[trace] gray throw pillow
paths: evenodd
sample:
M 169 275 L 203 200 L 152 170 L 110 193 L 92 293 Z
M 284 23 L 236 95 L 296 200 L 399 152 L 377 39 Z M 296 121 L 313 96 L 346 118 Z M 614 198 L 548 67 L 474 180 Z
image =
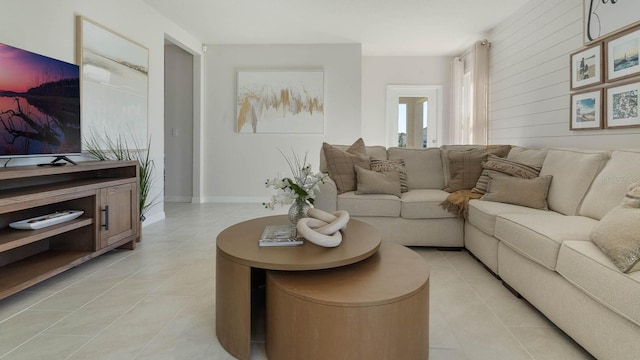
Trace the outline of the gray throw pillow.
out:
M 547 197 L 552 178 L 551 174 L 532 179 L 525 179 L 507 176 L 500 176 L 491 178 L 489 182 L 486 194 L 482 196 L 481 200 L 499 202 L 529 207 L 531 208 L 548 210 Z
M 591 235 L 591 240 L 624 273 L 640 271 L 640 182 L 631 186 L 621 204 L 607 213 L 593 229 Z
M 400 175 L 399 171 L 395 170 L 383 172 L 379 172 L 365 169 L 356 165 L 354 166 L 357 176 L 357 187 L 356 194 L 385 194 L 394 195 L 399 197 L 401 196 Z

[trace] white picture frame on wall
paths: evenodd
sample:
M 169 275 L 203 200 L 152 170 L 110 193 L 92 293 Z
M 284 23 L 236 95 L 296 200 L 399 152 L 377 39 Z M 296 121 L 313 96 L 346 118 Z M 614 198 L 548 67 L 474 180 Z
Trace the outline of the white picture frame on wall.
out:
M 76 56 L 81 69 L 82 136 L 90 142 L 92 147 L 102 150 L 108 150 L 117 142 L 123 144 L 129 149 L 145 149 L 148 141 L 148 89 L 149 49 L 83 16 L 76 16 L 77 51 Z
M 602 129 L 603 125 L 603 120 L 602 111 L 603 107 L 602 102 L 602 89 L 598 89 L 572 94 L 571 97 L 571 102 L 570 111 L 571 115 L 570 130 Z
M 236 127 L 238 133 L 306 134 L 324 134 L 324 71 L 320 69 L 315 70 L 298 70 L 290 71 L 284 70 L 262 71 L 245 70 L 237 72 L 237 108 Z
M 638 102 L 640 98 L 640 82 L 634 82 L 623 85 L 609 88 L 606 89 L 606 128 L 619 128 L 640 127 L 640 112 L 638 106 Z
M 602 43 L 599 43 L 571 54 L 570 59 L 571 81 L 571 90 L 574 90 L 602 83 L 604 78 L 602 69 L 603 57 L 603 48 Z

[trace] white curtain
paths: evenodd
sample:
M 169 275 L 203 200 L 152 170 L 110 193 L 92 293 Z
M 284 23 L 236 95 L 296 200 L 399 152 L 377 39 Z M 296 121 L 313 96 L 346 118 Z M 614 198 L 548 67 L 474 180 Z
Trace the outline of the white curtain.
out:
M 461 144 L 464 142 L 463 133 L 464 122 L 463 113 L 463 87 L 464 65 L 463 59 L 459 57 L 454 57 L 452 64 L 452 83 L 451 90 L 452 88 L 451 105 L 451 120 L 449 128 L 449 144 Z
M 490 42 L 486 41 L 478 42 L 474 45 L 474 62 L 471 75 L 472 82 L 471 91 L 473 101 L 472 104 L 471 118 L 472 129 L 471 134 L 473 143 L 486 145 L 488 141 L 488 108 L 489 74 L 489 56 Z
M 477 42 L 461 57 L 454 57 L 452 68 L 452 91 L 450 135 L 449 139 L 451 144 L 488 144 L 488 98 L 489 76 L 489 51 L 490 43 L 485 40 Z

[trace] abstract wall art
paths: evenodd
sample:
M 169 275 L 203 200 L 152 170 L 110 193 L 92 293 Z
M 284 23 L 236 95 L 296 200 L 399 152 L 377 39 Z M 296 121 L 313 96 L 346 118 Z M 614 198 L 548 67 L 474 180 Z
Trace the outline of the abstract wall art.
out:
M 82 16 L 76 16 L 77 42 L 77 59 L 82 69 L 82 135 L 96 140 L 105 139 L 126 142 L 127 147 L 131 149 L 147 147 L 148 95 L 148 75 L 149 53 L 148 49 Z M 105 150 L 109 149 L 109 144 L 92 144 Z
M 314 134 L 324 134 L 324 70 L 302 70 L 300 71 L 237 71 L 237 132 L 242 133 Z

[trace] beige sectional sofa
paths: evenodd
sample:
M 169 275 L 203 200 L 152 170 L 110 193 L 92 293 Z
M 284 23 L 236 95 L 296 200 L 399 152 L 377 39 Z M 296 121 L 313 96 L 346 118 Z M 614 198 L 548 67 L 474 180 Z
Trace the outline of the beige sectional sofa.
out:
M 326 211 L 346 210 L 355 218 L 369 223 L 382 231 L 384 240 L 412 246 L 465 247 L 509 287 L 521 295 L 570 336 L 598 359 L 640 359 L 640 271 L 624 274 L 591 240 L 591 232 L 601 219 L 621 202 L 630 184 L 640 181 L 640 150 L 592 151 L 573 149 L 556 149 L 540 150 L 515 147 L 506 158 L 515 161 L 541 165 L 540 176 L 553 176 L 547 196 L 548 210 L 534 209 L 518 205 L 480 200 L 470 200 L 466 221 L 444 210 L 440 205 L 449 194 L 443 190 L 447 181 L 447 152 L 461 147 L 418 150 L 377 147 L 367 147 L 367 153 L 371 158 L 404 159 L 410 190 L 400 196 L 371 194 L 357 195 L 353 192 L 338 193 L 332 180 L 325 182 L 317 196 L 315 206 Z M 325 160 L 321 155 L 321 171 L 327 171 Z

